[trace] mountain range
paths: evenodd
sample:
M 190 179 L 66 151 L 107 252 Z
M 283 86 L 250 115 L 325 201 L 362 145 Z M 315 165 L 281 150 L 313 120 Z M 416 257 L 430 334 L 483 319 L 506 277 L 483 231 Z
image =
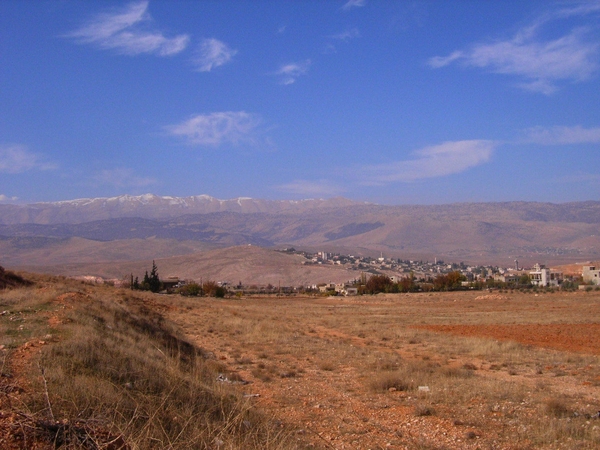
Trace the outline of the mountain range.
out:
M 140 196 L 125 196 L 22 205 L 0 204 L 0 265 L 24 267 L 120 262 L 186 256 L 221 248 L 251 244 L 263 248 L 295 247 L 302 249 L 365 255 L 381 255 L 406 259 L 443 259 L 448 261 L 513 266 L 515 258 L 523 264 L 555 264 L 598 259 L 600 250 L 600 202 L 592 201 L 557 204 L 532 202 L 466 203 L 439 205 L 380 205 L 337 198 L 322 200 L 279 201 L 244 198 L 221 200 L 204 195 L 189 197 L 163 197 L 148 194 Z

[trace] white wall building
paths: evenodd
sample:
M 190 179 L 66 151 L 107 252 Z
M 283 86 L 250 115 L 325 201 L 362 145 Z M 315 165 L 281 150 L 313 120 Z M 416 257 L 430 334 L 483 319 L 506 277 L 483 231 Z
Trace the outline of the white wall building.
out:
M 596 285 L 600 285 L 600 270 L 596 269 L 596 267 L 591 265 L 586 265 L 588 266 L 583 266 L 582 276 L 583 278 L 583 282 L 592 284 Z
M 549 286 L 558 286 L 562 278 L 562 272 L 552 271 L 543 265 L 535 264 L 533 271 L 529 271 L 529 276 L 532 284 L 538 286 L 546 287 Z

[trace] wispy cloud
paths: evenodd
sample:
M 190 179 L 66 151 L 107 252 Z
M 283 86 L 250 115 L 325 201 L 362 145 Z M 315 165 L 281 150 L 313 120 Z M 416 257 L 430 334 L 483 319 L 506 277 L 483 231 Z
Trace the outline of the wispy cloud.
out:
M 339 33 L 329 36 L 329 37 L 333 39 L 342 41 L 347 42 L 353 39 L 360 37 L 360 33 L 358 29 L 356 28 L 351 28 Z
M 123 54 L 134 55 L 145 53 L 167 56 L 176 54 L 184 50 L 189 42 L 189 35 L 183 34 L 168 38 L 162 32 L 145 27 L 152 21 L 148 11 L 148 0 L 129 4 L 118 11 L 99 14 L 86 24 L 65 36 L 74 39 L 81 44 L 95 44 L 104 49 L 113 49 Z
M 365 6 L 366 2 L 366 0 L 349 0 L 343 5 L 342 9 L 346 11 Z
M 581 126 L 574 126 L 570 127 L 562 126 L 556 126 L 551 128 L 535 127 L 525 130 L 525 141 L 529 143 L 533 143 L 545 145 L 559 145 L 600 143 L 600 127 L 592 128 L 584 128 Z
M 337 52 L 337 44 L 341 42 L 342 43 L 347 43 L 354 39 L 361 37 L 359 30 L 356 28 L 351 28 L 342 32 L 335 34 L 327 36 L 328 40 L 326 43 L 322 52 L 324 54 L 329 54 Z
M 497 143 L 486 140 L 467 140 L 463 141 L 446 142 L 439 145 L 427 147 L 414 152 L 415 158 L 410 160 L 393 162 L 362 167 L 359 174 L 364 185 L 380 185 L 397 182 L 411 182 L 423 179 L 440 177 L 460 173 L 466 170 L 488 162 L 491 158 Z
M 544 39 L 540 37 L 542 27 L 554 21 L 575 16 L 582 16 L 600 11 L 600 1 L 592 4 L 558 10 L 554 13 L 544 15 L 531 25 L 520 30 L 510 39 L 487 43 L 478 43 L 465 50 L 457 50 L 446 56 L 437 56 L 429 59 L 428 63 L 433 68 L 441 68 L 456 62 L 465 66 L 486 69 L 496 73 L 516 76 L 523 80 L 517 84 L 521 88 L 549 95 L 558 89 L 557 83 L 561 81 L 581 82 L 592 77 L 599 70 L 598 53 L 600 42 L 594 39 L 585 27 L 575 27 L 568 33 L 554 39 Z
M 344 192 L 344 189 L 329 180 L 306 180 L 298 179 L 286 184 L 276 187 L 280 190 L 291 194 L 311 197 L 326 196 L 331 196 L 338 195 Z
M 0 147 L 0 173 L 8 173 L 13 174 L 22 173 L 33 169 L 42 170 L 49 170 L 56 169 L 57 165 L 48 161 L 41 155 L 29 152 L 25 146 L 19 145 L 11 145 L 13 146 Z
M 255 142 L 255 135 L 257 128 L 261 122 L 260 118 L 254 114 L 249 113 L 242 111 L 237 112 L 217 112 L 201 115 L 196 115 L 187 120 L 182 123 L 166 127 L 167 131 L 172 135 L 184 138 L 189 144 L 209 146 L 218 146 L 227 143 L 237 144 L 241 142 Z
M 97 172 L 93 178 L 97 183 L 121 188 L 126 187 L 143 187 L 157 183 L 155 179 L 148 177 L 141 177 L 135 174 L 133 170 L 128 168 L 124 168 L 119 168 L 107 169 Z
M 231 48 L 223 42 L 213 38 L 209 39 L 204 39 L 197 50 L 192 62 L 197 66 L 197 70 L 201 72 L 206 72 L 210 71 L 214 68 L 230 62 L 237 52 L 237 50 Z
M 281 84 L 288 85 L 292 84 L 301 76 L 307 73 L 310 67 L 311 63 L 310 59 L 300 62 L 296 62 L 283 65 L 277 70 L 276 75 L 281 76 Z

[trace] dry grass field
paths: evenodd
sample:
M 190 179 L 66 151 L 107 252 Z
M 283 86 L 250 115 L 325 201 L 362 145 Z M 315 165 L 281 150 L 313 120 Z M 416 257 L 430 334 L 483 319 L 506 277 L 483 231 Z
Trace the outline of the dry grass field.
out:
M 600 344 L 597 338 L 600 330 L 600 294 L 593 292 L 528 294 L 517 292 L 459 292 L 453 293 L 385 295 L 348 298 L 249 298 L 230 300 L 198 299 L 170 299 L 168 315 L 197 344 L 215 353 L 229 379 L 247 382 L 236 384 L 240 391 L 254 399 L 255 406 L 294 427 L 297 436 L 315 448 L 356 449 L 378 448 L 413 449 L 595 449 L 600 447 Z
M 384 295 L 347 298 L 319 297 L 184 298 L 93 286 L 59 278 L 37 278 L 35 286 L 0 292 L 0 448 L 207 449 L 595 449 L 600 447 L 600 345 L 596 339 L 600 326 L 600 292 L 564 293 L 470 292 Z

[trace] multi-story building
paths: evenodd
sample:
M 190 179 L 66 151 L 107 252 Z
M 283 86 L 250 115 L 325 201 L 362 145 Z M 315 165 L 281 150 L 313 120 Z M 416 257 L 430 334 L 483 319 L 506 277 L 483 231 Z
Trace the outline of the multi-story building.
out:
M 544 266 L 545 265 L 535 264 L 533 270 L 529 272 L 529 276 L 532 284 L 538 286 L 546 287 L 549 286 L 558 286 L 562 280 L 562 273 L 557 271 L 552 271 Z

